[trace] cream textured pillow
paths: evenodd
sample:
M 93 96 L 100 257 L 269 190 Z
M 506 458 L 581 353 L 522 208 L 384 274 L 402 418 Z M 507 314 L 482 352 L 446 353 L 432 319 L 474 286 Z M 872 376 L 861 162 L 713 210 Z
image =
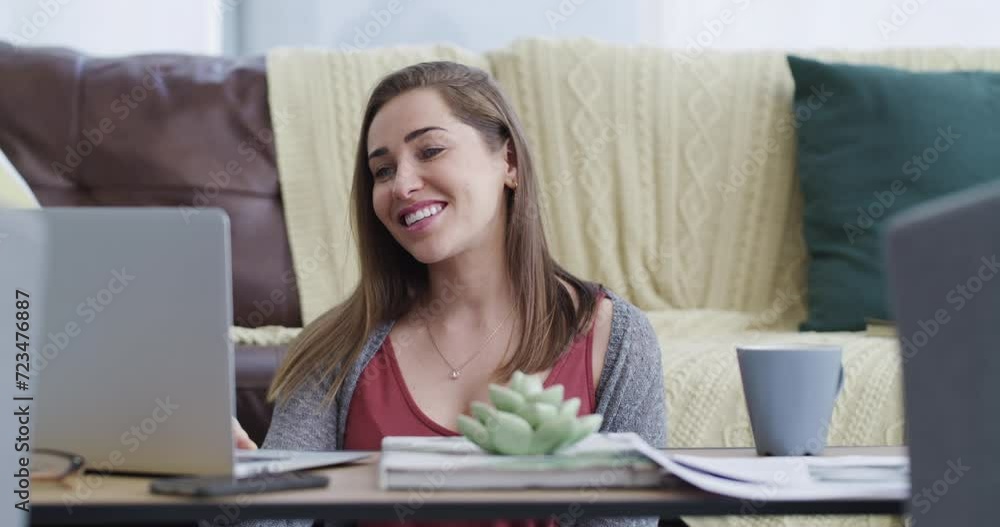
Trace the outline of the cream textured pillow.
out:
M 38 208 L 40 206 L 30 188 L 4 154 L 0 150 L 0 207 L 25 208 Z

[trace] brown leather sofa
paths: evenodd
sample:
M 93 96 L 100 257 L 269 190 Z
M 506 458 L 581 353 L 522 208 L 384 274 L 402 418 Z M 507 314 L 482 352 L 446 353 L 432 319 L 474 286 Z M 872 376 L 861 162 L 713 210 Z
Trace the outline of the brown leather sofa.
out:
M 256 327 L 268 325 L 301 326 L 299 303 L 280 197 L 264 57 L 234 58 L 166 54 L 97 58 L 64 48 L 19 48 L 0 41 L 0 147 L 24 177 L 43 206 L 134 206 L 221 207 L 229 214 L 232 229 L 234 325 Z M 266 389 L 285 351 L 283 347 L 236 346 L 237 417 L 254 440 L 261 443 L 271 418 L 271 407 L 265 400 Z

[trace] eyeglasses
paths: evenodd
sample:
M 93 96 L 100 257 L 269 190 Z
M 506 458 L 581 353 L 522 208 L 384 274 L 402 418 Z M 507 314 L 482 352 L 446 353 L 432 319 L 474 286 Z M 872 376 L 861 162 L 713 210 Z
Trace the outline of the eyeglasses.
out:
M 50 481 L 57 481 L 67 486 L 72 486 L 75 482 L 76 477 L 82 472 L 85 462 L 84 457 L 68 452 L 51 449 L 34 449 L 31 456 L 31 476 L 33 480 Z

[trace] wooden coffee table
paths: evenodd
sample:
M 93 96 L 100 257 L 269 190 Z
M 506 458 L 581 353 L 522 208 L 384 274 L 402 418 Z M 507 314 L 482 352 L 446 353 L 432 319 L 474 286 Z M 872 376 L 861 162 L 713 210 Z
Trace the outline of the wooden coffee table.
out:
M 659 489 L 604 489 L 586 486 L 570 490 L 485 491 L 446 491 L 429 488 L 419 491 L 384 491 L 377 488 L 377 451 L 370 458 L 353 464 L 315 470 L 331 478 L 327 488 L 288 491 L 265 494 L 232 496 L 218 499 L 198 499 L 153 495 L 148 489 L 151 478 L 134 476 L 86 474 L 83 487 L 73 490 L 53 482 L 32 483 L 32 525 L 108 525 L 124 523 L 206 522 L 210 525 L 229 525 L 241 520 L 267 518 L 322 518 L 330 520 L 426 520 L 557 517 L 563 519 L 608 516 L 656 516 L 667 520 L 683 516 L 821 514 L 901 515 L 905 512 L 906 500 L 847 500 L 804 502 L 759 502 L 729 498 L 702 491 L 680 482 Z M 907 453 L 903 447 L 842 447 L 828 449 L 826 455 L 899 455 Z M 669 449 L 668 452 L 721 456 L 754 455 L 751 449 Z

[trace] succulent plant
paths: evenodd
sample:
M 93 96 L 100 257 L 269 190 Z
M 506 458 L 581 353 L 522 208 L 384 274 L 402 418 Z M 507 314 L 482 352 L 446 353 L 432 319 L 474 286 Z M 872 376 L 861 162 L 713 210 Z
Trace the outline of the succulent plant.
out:
M 536 375 L 527 375 L 518 370 L 513 376 L 508 386 L 489 384 L 489 395 L 493 406 L 477 401 L 471 404 L 471 415 L 459 415 L 458 420 L 458 430 L 468 439 L 486 451 L 495 454 L 522 455 L 551 454 L 577 443 L 599 429 L 603 419 L 598 413 L 577 417 L 581 402 L 577 397 L 564 400 L 564 387 L 556 384 L 544 390 L 542 379 Z

